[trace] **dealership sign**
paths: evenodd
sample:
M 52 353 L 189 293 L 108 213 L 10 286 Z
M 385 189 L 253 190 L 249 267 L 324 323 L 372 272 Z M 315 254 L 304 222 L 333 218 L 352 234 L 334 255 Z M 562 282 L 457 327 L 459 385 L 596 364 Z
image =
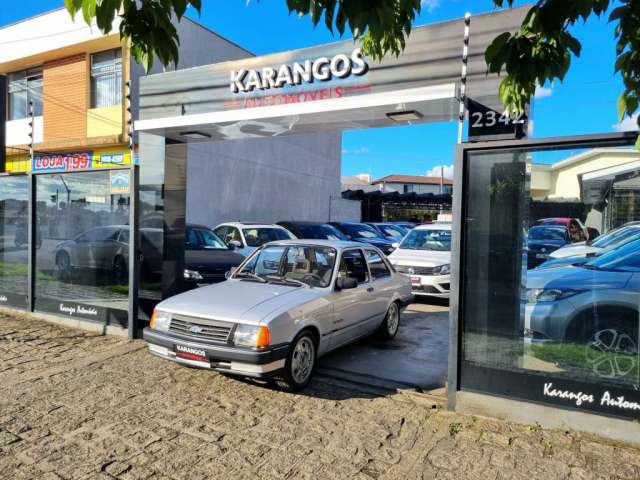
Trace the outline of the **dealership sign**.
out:
M 230 89 L 232 93 L 241 93 L 300 85 L 304 83 L 309 85 L 315 81 L 329 81 L 335 78 L 343 79 L 353 75 L 357 76 L 364 75 L 368 70 L 368 65 L 364 59 L 361 51 L 358 47 L 349 55 L 342 53 L 336 55 L 331 58 L 325 57 L 320 57 L 313 60 L 306 60 L 289 64 L 283 64 L 277 67 L 267 66 L 260 69 L 248 69 L 231 70 L 230 75 Z
M 86 170 L 91 169 L 93 156 L 93 152 L 88 151 L 86 152 L 51 154 L 34 156 L 33 160 L 32 169 L 34 172 L 53 171 L 63 171 Z

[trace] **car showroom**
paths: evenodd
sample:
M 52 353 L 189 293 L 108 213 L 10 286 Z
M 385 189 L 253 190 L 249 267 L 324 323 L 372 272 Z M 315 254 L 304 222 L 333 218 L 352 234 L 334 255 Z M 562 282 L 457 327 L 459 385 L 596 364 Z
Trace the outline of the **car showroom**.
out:
M 640 154 L 632 149 L 634 137 L 623 133 L 571 137 L 527 138 L 526 120 L 500 114 L 499 76 L 487 73 L 484 51 L 498 29 L 516 29 L 526 10 L 514 9 L 415 28 L 402 55 L 372 61 L 351 40 L 262 56 L 241 55 L 184 69 L 155 73 L 139 78 L 131 125 L 131 161 L 113 166 L 67 154 L 39 169 L 0 175 L 0 305 L 107 332 L 146 340 L 150 354 L 188 366 L 250 379 L 260 388 L 275 383 L 289 390 L 304 390 L 314 372 L 379 388 L 410 389 L 444 397 L 450 409 L 585 430 L 623 439 L 639 434 L 640 396 Z M 340 183 L 343 131 L 408 127 L 420 124 L 464 121 L 467 114 L 468 136 L 457 144 L 451 189 L 432 193 L 402 192 L 372 181 L 345 190 Z M 405 214 L 420 204 L 424 217 Z

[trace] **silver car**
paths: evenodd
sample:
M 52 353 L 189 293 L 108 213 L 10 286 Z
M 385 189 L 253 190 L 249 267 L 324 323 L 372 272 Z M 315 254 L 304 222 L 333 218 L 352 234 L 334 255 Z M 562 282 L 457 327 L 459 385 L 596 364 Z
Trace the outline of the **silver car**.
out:
M 299 390 L 309 383 L 317 358 L 335 349 L 376 332 L 384 338 L 392 339 L 398 331 L 401 311 L 412 300 L 410 279 L 396 272 L 379 249 L 353 242 L 322 240 L 286 240 L 266 244 L 253 253 L 230 276 L 226 282 L 183 293 L 157 304 L 149 327 L 142 333 L 151 353 L 190 366 L 213 369 L 225 373 L 258 378 L 275 378 L 292 390 Z

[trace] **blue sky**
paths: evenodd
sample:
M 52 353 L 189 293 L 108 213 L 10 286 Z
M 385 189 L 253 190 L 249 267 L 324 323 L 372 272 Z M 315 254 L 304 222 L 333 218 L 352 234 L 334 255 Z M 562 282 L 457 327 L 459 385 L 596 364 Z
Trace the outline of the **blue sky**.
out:
M 612 73 L 615 55 L 613 27 L 604 20 L 592 19 L 586 25 L 578 25 L 573 32 L 583 43 L 583 53 L 579 59 L 574 60 L 571 71 L 562 84 L 548 85 L 543 88 L 534 103 L 534 137 L 615 131 L 616 125 L 616 100 L 621 88 L 621 80 Z M 345 132 L 343 136 L 343 174 L 371 173 L 375 178 L 392 173 L 423 174 L 440 165 L 451 165 L 458 126 L 452 122 L 448 123 Z M 309 19 L 289 14 L 284 0 L 203 0 L 202 16 L 194 18 L 218 33 L 257 54 L 262 54 L 310 46 L 337 40 L 323 27 L 313 30 Z M 493 10 L 492 0 L 423 0 L 423 13 L 417 20 L 417 25 L 461 17 L 466 12 L 477 14 Z M 63 5 L 63 0 L 22 0 L 0 10 L 0 25 L 4 25 Z M 516 5 L 527 3 L 516 0 Z

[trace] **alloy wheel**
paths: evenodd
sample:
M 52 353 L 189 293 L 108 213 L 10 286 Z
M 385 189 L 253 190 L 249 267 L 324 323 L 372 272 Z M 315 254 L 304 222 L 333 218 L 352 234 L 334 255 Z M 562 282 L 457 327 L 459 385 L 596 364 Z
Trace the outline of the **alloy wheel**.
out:
M 298 384 L 304 384 L 310 376 L 312 372 L 315 359 L 315 346 L 312 340 L 307 336 L 302 336 L 295 346 L 294 349 L 291 360 L 291 374 L 294 380 Z
M 397 304 L 394 301 L 389 308 L 387 315 L 387 329 L 390 336 L 394 336 L 396 334 L 399 324 L 399 312 Z
M 612 379 L 624 377 L 633 371 L 637 364 L 638 360 L 638 348 L 636 343 L 633 338 L 623 331 L 613 328 L 596 331 L 593 335 L 591 339 L 585 348 L 585 353 L 586 359 L 592 370 L 599 377 Z

